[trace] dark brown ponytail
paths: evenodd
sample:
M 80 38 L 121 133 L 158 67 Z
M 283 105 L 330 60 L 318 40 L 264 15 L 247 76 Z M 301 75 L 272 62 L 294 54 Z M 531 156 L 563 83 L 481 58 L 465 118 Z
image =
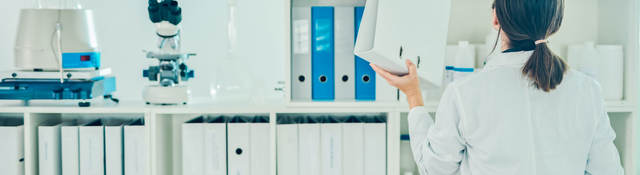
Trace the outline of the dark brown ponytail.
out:
M 564 12 L 564 0 L 495 0 L 494 6 L 498 20 L 503 31 L 509 40 L 510 47 L 515 48 L 535 48 L 533 54 L 522 69 L 522 73 L 529 78 L 534 86 L 546 92 L 553 90 L 562 82 L 564 74 L 568 68 L 567 64 L 550 50 L 546 42 L 547 38 L 558 31 L 562 23 Z

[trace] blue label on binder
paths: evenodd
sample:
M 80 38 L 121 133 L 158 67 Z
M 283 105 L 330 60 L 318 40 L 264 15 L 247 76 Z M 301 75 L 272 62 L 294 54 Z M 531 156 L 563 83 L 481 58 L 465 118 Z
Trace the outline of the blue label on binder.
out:
M 355 96 L 356 100 L 361 101 L 375 101 L 376 97 L 375 96 L 375 88 L 376 74 L 370 66 L 369 62 L 355 55 L 355 74 L 356 78 L 355 91 Z M 360 24 L 364 11 L 364 7 L 355 7 L 355 35 L 357 40 L 358 33 Z
M 335 72 L 334 33 L 334 7 L 312 7 L 312 84 L 312 99 L 318 101 L 331 101 L 335 99 Z

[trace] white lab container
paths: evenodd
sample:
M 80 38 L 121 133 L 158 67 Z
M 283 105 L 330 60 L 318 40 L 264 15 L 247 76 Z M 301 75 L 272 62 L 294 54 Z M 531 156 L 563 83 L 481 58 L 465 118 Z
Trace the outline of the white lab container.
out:
M 447 66 L 445 69 L 445 75 L 443 83 L 445 88 L 451 83 L 464 77 L 472 74 L 475 70 L 474 68 L 459 68 L 451 66 Z
M 598 45 L 596 48 L 600 56 L 599 67 L 598 75 L 596 76 L 598 81 L 600 82 L 605 100 L 622 100 L 623 96 L 624 65 L 623 60 L 624 55 L 623 52 L 623 45 Z
M 600 61 L 600 57 L 598 51 L 596 50 L 594 42 L 587 42 L 583 44 L 573 45 L 569 45 L 568 55 L 568 59 L 569 65 L 577 70 L 586 74 L 594 78 L 598 77 L 598 72 Z
M 469 41 L 460 41 L 456 49 L 454 65 L 453 66 L 464 68 L 474 68 L 475 66 L 475 60 L 476 54 L 475 47 L 474 45 L 470 45 Z

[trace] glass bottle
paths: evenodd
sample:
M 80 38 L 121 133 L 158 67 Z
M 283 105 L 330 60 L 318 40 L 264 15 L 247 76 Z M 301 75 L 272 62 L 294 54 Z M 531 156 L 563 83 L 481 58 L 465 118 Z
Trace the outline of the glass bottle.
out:
M 40 9 L 81 9 L 83 8 L 81 3 L 80 1 L 82 0 L 37 0 L 37 8 Z

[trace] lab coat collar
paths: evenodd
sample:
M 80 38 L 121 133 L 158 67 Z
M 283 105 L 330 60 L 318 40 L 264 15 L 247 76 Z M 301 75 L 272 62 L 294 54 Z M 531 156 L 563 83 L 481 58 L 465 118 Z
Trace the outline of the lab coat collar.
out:
M 489 57 L 488 61 L 485 67 L 485 69 L 490 69 L 499 67 L 504 66 L 515 66 L 520 67 L 524 66 L 524 65 L 532 55 L 534 51 L 522 51 L 518 52 L 499 53 L 489 56 Z

